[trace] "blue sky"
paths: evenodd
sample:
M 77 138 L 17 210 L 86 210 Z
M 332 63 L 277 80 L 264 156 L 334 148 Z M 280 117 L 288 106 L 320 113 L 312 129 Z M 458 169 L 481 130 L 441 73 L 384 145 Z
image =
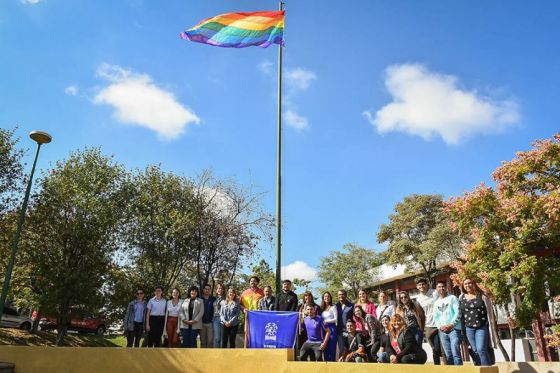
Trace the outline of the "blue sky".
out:
M 530 2 L 522 1 L 286 1 L 284 108 L 284 266 L 310 277 L 320 258 L 350 242 L 381 250 L 374 237 L 396 203 L 411 193 L 440 193 L 449 198 L 471 189 L 482 181 L 489 182 L 492 170 L 536 139 L 549 137 L 559 129 L 560 105 L 560 32 L 557 19 L 560 3 L 552 1 Z M 177 34 L 210 16 L 231 11 L 275 10 L 279 3 L 271 1 L 185 1 L 3 0 L 0 4 L 0 126 L 7 129 L 18 125 L 23 145 L 31 147 L 25 135 L 32 129 L 48 130 L 55 140 L 42 153 L 39 167 L 43 168 L 77 148 L 97 146 L 131 168 L 157 163 L 179 174 L 193 175 L 208 167 L 221 177 L 234 177 L 241 183 L 266 192 L 263 202 L 266 209 L 275 214 L 277 48 L 222 49 L 180 40 Z M 274 265 L 273 247 L 263 246 L 263 256 Z

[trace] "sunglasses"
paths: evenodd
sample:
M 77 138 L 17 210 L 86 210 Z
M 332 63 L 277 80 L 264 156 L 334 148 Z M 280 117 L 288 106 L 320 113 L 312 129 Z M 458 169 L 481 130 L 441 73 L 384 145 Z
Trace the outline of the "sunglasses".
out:
M 141 292 L 137 292 L 136 295 L 142 295 L 145 293 Z

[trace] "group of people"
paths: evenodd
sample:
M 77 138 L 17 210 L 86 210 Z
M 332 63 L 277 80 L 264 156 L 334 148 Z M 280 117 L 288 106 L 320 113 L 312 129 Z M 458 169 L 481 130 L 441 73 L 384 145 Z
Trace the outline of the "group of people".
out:
M 127 347 L 139 347 L 142 337 L 146 347 L 162 347 L 162 339 L 167 347 L 174 347 L 197 348 L 197 339 L 200 335 L 200 344 L 202 348 L 223 347 L 235 347 L 235 338 L 239 323 L 240 305 L 236 291 L 232 289 L 226 292 L 225 286 L 217 284 L 215 297 L 211 293 L 211 286 L 207 284 L 203 288 L 201 295 L 197 286 L 193 286 L 188 289 L 188 295 L 185 299 L 181 298 L 180 290 L 176 288 L 172 290 L 170 299 L 164 299 L 161 285 L 155 288 L 153 297 L 146 302 L 144 290 L 140 289 L 136 290 L 136 298 L 128 304 L 124 322 L 127 338 Z
M 168 347 L 181 347 L 196 348 L 199 336 L 201 348 L 235 348 L 235 341 L 238 330 L 240 313 L 253 310 L 276 311 L 300 311 L 300 325 L 297 344 L 299 360 L 424 364 L 428 358 L 422 344 L 425 337 L 432 349 L 434 364 L 440 364 L 443 353 L 447 365 L 462 365 L 461 345 L 465 335 L 475 365 L 489 366 L 493 364 L 493 350 L 490 345 L 489 325 L 494 321 L 491 302 L 470 278 L 462 282 L 462 294 L 458 297 L 449 293 L 446 281 L 438 281 L 435 290 L 430 288 L 427 279 L 417 279 L 416 284 L 419 293 L 412 300 L 407 291 L 398 291 L 395 304 L 391 303 L 386 292 L 379 292 L 377 305 L 369 300 L 366 291 L 360 289 L 356 303 L 349 301 L 346 290 L 338 290 L 337 295 L 338 301 L 334 302 L 332 294 L 326 291 L 322 296 L 320 304 L 316 304 L 311 292 L 304 292 L 303 301 L 299 304 L 297 295 L 291 290 L 293 284 L 288 280 L 283 281 L 281 291 L 275 296 L 270 286 L 259 287 L 260 278 L 253 276 L 250 280 L 250 287 L 239 295 L 231 287 L 228 291 L 221 283 L 216 286 L 215 295 L 211 295 L 211 285 L 204 285 L 201 296 L 196 285 L 188 289 L 188 297 L 182 299 L 179 289 L 173 289 L 169 300 L 162 297 L 163 289 L 157 286 L 153 297 L 145 302 L 143 290 L 137 291 L 135 300 L 129 303 L 125 319 L 128 347 L 139 347 L 142 336 L 147 332 L 147 347 L 160 347 L 163 339 Z

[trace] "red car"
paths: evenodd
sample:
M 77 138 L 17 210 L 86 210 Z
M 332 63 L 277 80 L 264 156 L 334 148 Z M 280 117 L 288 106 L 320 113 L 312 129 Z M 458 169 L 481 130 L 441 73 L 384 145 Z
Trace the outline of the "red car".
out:
M 82 317 L 76 317 L 71 319 L 68 326 L 68 331 L 75 331 L 82 332 L 95 333 L 99 335 L 103 335 L 106 331 L 105 322 L 103 318 L 95 317 L 91 315 L 85 315 Z M 39 324 L 41 330 L 55 330 L 57 327 L 57 319 L 54 317 L 41 317 Z

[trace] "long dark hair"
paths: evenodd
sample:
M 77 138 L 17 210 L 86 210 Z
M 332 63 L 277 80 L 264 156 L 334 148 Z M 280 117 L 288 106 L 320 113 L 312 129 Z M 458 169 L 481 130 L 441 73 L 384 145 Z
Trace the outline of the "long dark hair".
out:
M 406 307 L 412 310 L 415 310 L 415 305 L 411 298 L 410 297 L 407 291 L 400 291 L 398 295 L 397 305 L 397 309 L 405 311 L 404 310 L 405 306 Z M 401 299 L 402 294 L 403 295 L 407 297 L 407 301 L 405 302 L 404 303 Z
M 467 292 L 464 286 L 464 282 L 469 279 L 472 283 L 475 290 L 475 293 L 478 295 L 486 295 L 484 291 L 480 288 L 477 282 L 470 277 L 465 277 L 461 282 L 461 290 L 463 294 L 467 294 Z
M 326 296 L 327 294 L 330 298 L 330 303 L 327 305 L 333 307 L 331 306 L 335 305 L 333 303 L 333 298 L 331 293 L 327 291 L 328 292 L 323 293 L 321 299 L 321 308 L 322 310 L 326 310 L 327 304 L 324 301 L 325 294 Z

